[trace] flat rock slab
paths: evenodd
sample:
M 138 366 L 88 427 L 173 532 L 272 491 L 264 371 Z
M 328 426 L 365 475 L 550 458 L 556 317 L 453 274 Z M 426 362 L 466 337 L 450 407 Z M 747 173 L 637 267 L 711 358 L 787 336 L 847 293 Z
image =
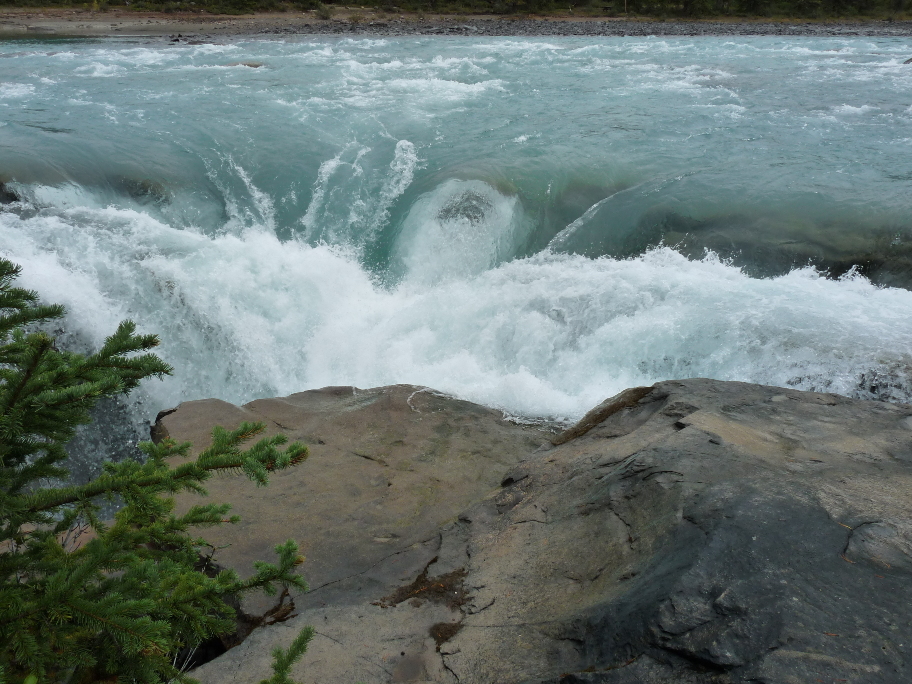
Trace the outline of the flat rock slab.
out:
M 604 402 L 577 427 L 526 459 L 504 467 L 489 493 L 447 523 L 411 518 L 421 533 L 402 533 L 401 552 L 368 557 L 347 539 L 351 528 L 370 524 L 370 516 L 334 519 L 332 508 L 346 505 L 348 478 L 328 473 L 318 484 L 326 502 L 318 515 L 300 525 L 302 539 L 337 536 L 336 546 L 320 542 L 310 550 L 311 577 L 340 577 L 300 600 L 298 618 L 254 632 L 244 643 L 192 673 L 203 682 L 250 682 L 266 676 L 273 646 L 287 644 L 302 624 L 315 624 L 318 634 L 293 676 L 300 682 L 621 683 L 761 683 L 852 682 L 907 683 L 912 677 L 912 406 L 852 400 L 839 396 L 699 379 L 656 384 Z M 248 536 L 276 526 L 274 516 L 250 509 Z M 532 448 L 541 434 L 523 432 L 515 444 Z M 365 439 L 366 425 L 354 419 L 349 439 Z M 392 398 L 388 418 L 415 419 L 409 406 L 395 413 Z M 393 422 L 371 427 L 379 435 L 402 429 Z M 370 392 L 404 398 L 409 390 L 389 388 Z M 294 519 L 298 512 L 288 504 L 283 519 Z
M 521 461 L 548 439 L 549 432 L 503 420 L 502 413 L 419 387 L 401 385 L 368 390 L 345 387 L 332 387 L 279 398 L 257 400 L 240 407 L 218 400 L 186 401 L 177 410 L 161 416 L 152 432 L 157 436 L 192 442 L 197 452 L 209 445 L 213 425 L 233 429 L 246 420 L 266 423 L 265 436 L 280 433 L 307 444 L 311 455 L 301 466 L 271 475 L 269 487 L 257 487 L 242 475 L 218 476 L 205 483 L 212 502 L 229 502 L 242 522 L 204 531 L 207 541 L 220 548 L 216 561 L 249 577 L 254 561 L 275 559 L 274 547 L 290 538 L 297 540 L 307 560 L 302 568 L 314 594 L 328 595 L 334 585 L 348 577 L 359 576 L 382 562 L 438 536 L 438 528 L 497 486 L 505 469 Z M 201 502 L 194 494 L 178 497 L 178 511 Z M 246 603 L 251 613 L 266 605 L 265 600 Z

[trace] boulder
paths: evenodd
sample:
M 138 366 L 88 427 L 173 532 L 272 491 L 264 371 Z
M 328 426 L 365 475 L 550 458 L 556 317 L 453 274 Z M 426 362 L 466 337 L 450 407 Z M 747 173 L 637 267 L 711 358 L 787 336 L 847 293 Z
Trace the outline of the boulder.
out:
M 525 457 L 517 452 L 541 442 L 542 432 L 505 423 L 485 409 L 410 388 L 388 388 L 362 393 L 386 407 L 369 423 L 358 419 L 357 394 L 305 393 L 307 401 L 295 408 L 300 433 L 315 436 L 320 419 L 338 426 L 337 444 L 376 443 L 363 457 L 340 445 L 318 478 L 305 470 L 322 460 L 317 447 L 306 466 L 284 476 L 312 493 L 281 504 L 281 515 L 256 507 L 285 496 L 275 488 L 254 491 L 259 501 L 247 503 L 249 489 L 228 497 L 245 507 L 246 528 L 227 528 L 220 539 L 259 554 L 258 539 L 278 528 L 310 545 L 307 570 L 314 590 L 299 599 L 295 619 L 254 631 L 244 643 L 192 672 L 202 683 L 256 682 L 268 673 L 271 648 L 290 642 L 300 625 L 315 625 L 318 634 L 294 674 L 298 682 L 623 683 L 699 683 L 912 682 L 912 406 L 697 378 L 630 390 L 600 405 L 580 423 Z M 455 418 L 433 418 L 432 405 L 446 412 L 451 404 L 463 418 L 461 440 L 482 426 L 501 436 L 501 446 L 475 456 L 491 465 L 485 478 L 449 473 L 461 456 L 452 446 L 419 471 L 420 438 L 436 439 L 434 424 L 456 426 Z M 391 462 L 392 434 L 411 434 L 396 463 L 414 465 L 409 492 L 394 500 L 363 497 L 371 482 L 366 466 L 389 472 L 366 454 Z M 162 421 L 183 438 L 182 408 Z M 428 505 L 424 491 L 436 481 L 444 504 Z M 316 497 L 324 501 L 303 519 L 297 507 Z M 457 500 L 477 499 L 456 516 Z M 372 512 L 349 504 L 353 496 Z M 391 549 L 373 554 L 371 544 Z

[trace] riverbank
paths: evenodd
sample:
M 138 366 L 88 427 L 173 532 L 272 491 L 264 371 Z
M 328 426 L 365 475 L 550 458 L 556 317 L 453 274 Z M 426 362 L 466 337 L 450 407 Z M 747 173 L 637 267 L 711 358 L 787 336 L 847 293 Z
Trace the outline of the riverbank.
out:
M 129 36 L 172 37 L 192 35 L 221 36 L 254 35 L 360 35 L 383 36 L 410 35 L 560 36 L 622 36 L 773 35 L 796 36 L 912 36 L 912 21 L 831 22 L 781 21 L 674 20 L 558 17 L 512 18 L 489 15 L 467 16 L 391 14 L 366 10 L 342 9 L 330 19 L 321 19 L 313 12 L 262 13 L 238 16 L 185 13 L 146 13 L 118 10 L 102 12 L 73 8 L 4 8 L 0 13 L 0 38 L 20 38 L 44 36 L 102 37 Z
M 202 684 L 246 684 L 265 676 L 274 647 L 285 647 L 304 625 L 314 625 L 316 635 L 292 675 L 301 683 L 340 682 L 471 684 L 534 682 L 542 684 L 745 684 L 758 681 L 904 684 L 910 681 L 912 566 L 912 405 L 851 400 L 841 395 L 691 378 L 629 389 L 593 408 L 576 426 L 560 434 L 505 421 L 496 411 L 414 385 L 373 388 L 331 387 L 236 406 L 219 400 L 188 401 L 156 422 L 156 435 L 206 446 L 214 424 L 232 429 L 245 420 L 263 421 L 270 433 L 309 443 L 311 456 L 300 467 L 274 475 L 268 488 L 252 488 L 241 475 L 214 478 L 206 483 L 211 499 L 181 494 L 176 507 L 227 501 L 242 522 L 199 531 L 218 552 L 216 562 L 245 574 L 288 537 L 300 540 L 310 592 L 293 596 L 294 610 L 287 620 L 249 631 L 271 602 L 246 602 L 234 648 L 189 673 Z

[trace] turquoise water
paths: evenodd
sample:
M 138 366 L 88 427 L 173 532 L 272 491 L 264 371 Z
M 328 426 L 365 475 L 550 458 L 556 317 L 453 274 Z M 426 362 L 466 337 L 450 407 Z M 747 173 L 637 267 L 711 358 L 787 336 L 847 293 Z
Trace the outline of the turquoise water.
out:
M 190 45 L 118 40 L 0 42 L 0 179 L 10 194 L 0 213 L 0 253 L 24 265 L 23 283 L 70 309 L 62 335 L 70 346 L 95 345 L 125 316 L 162 336 L 161 354 L 177 368 L 174 379 L 148 385 L 140 411 L 149 414 L 183 400 L 213 396 L 236 402 L 334 384 L 370 386 L 398 383 L 422 384 L 529 418 L 575 419 L 600 400 L 626 387 L 677 377 L 703 376 L 912 401 L 912 74 L 912 39 L 712 38 L 412 39 L 297 39 Z

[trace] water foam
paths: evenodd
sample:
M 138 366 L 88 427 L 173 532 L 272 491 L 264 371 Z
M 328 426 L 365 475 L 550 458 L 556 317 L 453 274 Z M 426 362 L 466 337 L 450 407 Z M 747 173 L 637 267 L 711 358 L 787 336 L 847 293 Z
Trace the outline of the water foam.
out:
M 0 211 L 0 251 L 23 264 L 26 284 L 69 306 L 67 344 L 94 346 L 126 316 L 163 337 L 162 352 L 176 368 L 175 378 L 147 385 L 150 413 L 184 399 L 214 396 L 237 402 L 331 384 L 419 383 L 528 417 L 574 418 L 616 390 L 665 378 L 700 375 L 907 400 L 912 397 L 908 355 L 910 292 L 877 288 L 857 276 L 834 282 L 806 268 L 772 279 L 753 278 L 713 256 L 691 262 L 665 247 L 641 253 L 668 233 L 733 235 L 743 228 L 762 250 L 803 243 L 857 260 L 879 236 L 898 236 L 881 251 L 901 271 L 909 229 L 908 87 L 912 72 L 897 64 L 909 46 L 901 40 L 746 38 L 704 39 L 453 39 L 247 41 L 230 46 L 172 47 L 131 43 L 75 44 L 66 54 L 31 53 L 4 62 L 6 83 L 0 86 L 7 154 L 1 172 L 15 201 Z M 225 62 L 262 60 L 270 70 L 225 70 Z M 638 254 L 627 261 L 597 256 L 606 254 Z M 194 69 L 194 79 L 173 78 L 182 69 Z
M 508 259 L 518 251 L 530 228 L 518 197 L 504 195 L 483 181 L 463 181 L 452 179 L 413 202 L 396 243 L 395 256 L 401 263 L 401 273 L 412 283 L 431 284 L 460 277 L 474 276 Z
M 833 282 L 806 268 L 774 279 L 754 279 L 713 257 L 694 262 L 665 247 L 626 261 L 545 253 L 441 280 L 407 279 L 391 290 L 380 287 L 354 257 L 328 247 L 281 241 L 264 229 L 211 237 L 171 228 L 140 212 L 108 208 L 69 210 L 54 216 L 19 217 L 0 212 L 0 251 L 24 265 L 23 284 L 68 307 L 67 328 L 96 346 L 121 318 L 131 317 L 162 336 L 161 354 L 177 368 L 175 378 L 146 387 L 156 409 L 182 400 L 215 396 L 237 402 L 328 385 L 351 384 L 364 387 L 404 382 L 427 386 L 523 416 L 574 419 L 602 399 L 626 387 L 669 378 L 704 376 L 865 395 L 864 381 L 879 375 L 893 378 L 885 396 L 907 400 L 912 396 L 912 359 L 903 351 L 912 334 L 912 291 L 876 288 L 859 276 Z
M 0 99 L 19 99 L 27 97 L 35 92 L 35 88 L 32 84 L 18 83 L 0 83 Z

